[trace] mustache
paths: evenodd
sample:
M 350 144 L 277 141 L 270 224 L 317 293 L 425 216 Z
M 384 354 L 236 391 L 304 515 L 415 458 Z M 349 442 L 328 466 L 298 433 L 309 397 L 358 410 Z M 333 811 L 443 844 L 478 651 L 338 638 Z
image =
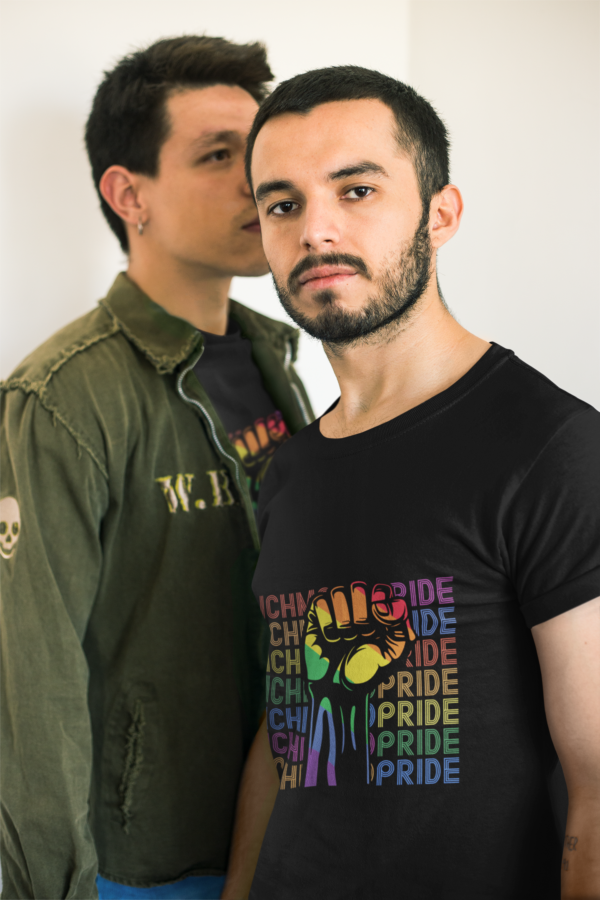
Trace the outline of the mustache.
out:
M 370 271 L 364 260 L 359 257 L 349 254 L 332 252 L 318 256 L 316 255 L 309 255 L 299 262 L 293 269 L 288 277 L 287 284 L 290 294 L 295 294 L 298 290 L 300 286 L 298 280 L 302 274 L 311 269 L 319 266 L 328 265 L 347 265 L 354 268 L 368 280 L 372 280 L 372 276 Z

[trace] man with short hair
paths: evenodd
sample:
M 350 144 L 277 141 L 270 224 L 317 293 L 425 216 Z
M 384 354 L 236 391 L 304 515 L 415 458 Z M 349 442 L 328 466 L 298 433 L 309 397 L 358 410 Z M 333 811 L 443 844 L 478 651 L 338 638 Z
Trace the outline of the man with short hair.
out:
M 275 450 L 311 418 L 308 400 L 294 369 L 298 332 L 227 299 L 232 275 L 262 275 L 267 271 L 254 201 L 244 174 L 244 149 L 249 128 L 272 75 L 261 44 L 237 45 L 219 38 L 191 36 L 159 42 L 124 59 L 102 80 L 85 130 L 88 153 L 104 213 L 129 258 L 127 273 L 120 274 L 100 306 L 57 334 L 25 360 L 5 383 L 0 541 L 3 585 L 3 771 L 2 866 L 5 898 L 88 898 L 99 897 L 219 897 L 224 884 L 240 774 L 263 712 L 263 624 L 249 589 L 258 546 L 254 511 L 261 480 Z
M 247 168 L 258 204 L 264 247 L 282 304 L 300 326 L 322 341 L 339 381 L 342 396 L 323 416 L 282 448 L 267 476 L 260 501 L 261 554 L 253 585 L 271 633 L 262 759 L 274 756 L 281 782 L 249 895 L 257 900 L 421 898 L 558 899 L 573 898 L 600 898 L 600 667 L 600 415 L 503 349 L 465 331 L 446 308 L 436 280 L 436 254 L 458 229 L 463 207 L 461 194 L 449 181 L 447 131 L 430 104 L 409 87 L 377 72 L 346 66 L 309 72 L 281 84 L 260 108 L 248 141 Z M 547 784 L 557 764 L 558 750 L 569 792 L 567 835 L 556 835 Z

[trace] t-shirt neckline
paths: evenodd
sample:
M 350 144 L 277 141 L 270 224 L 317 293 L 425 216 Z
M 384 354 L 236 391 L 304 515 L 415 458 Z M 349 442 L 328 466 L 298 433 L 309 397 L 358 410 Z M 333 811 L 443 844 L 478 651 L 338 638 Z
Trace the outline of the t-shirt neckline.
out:
M 491 346 L 475 364 L 459 379 L 451 386 L 415 407 L 389 420 L 363 432 L 343 438 L 327 438 L 320 433 L 320 417 L 305 429 L 312 454 L 321 457 L 340 457 L 358 452 L 380 441 L 394 437 L 419 425 L 433 416 L 441 413 L 465 396 L 482 382 L 496 369 L 513 356 L 513 352 L 491 341 Z M 326 412 L 334 408 L 336 401 Z
M 223 335 L 219 335 L 209 332 L 203 331 L 201 332 L 205 345 L 210 345 L 213 347 L 219 347 L 239 342 L 243 340 L 241 330 L 237 322 L 230 316 L 228 320 L 227 332 Z

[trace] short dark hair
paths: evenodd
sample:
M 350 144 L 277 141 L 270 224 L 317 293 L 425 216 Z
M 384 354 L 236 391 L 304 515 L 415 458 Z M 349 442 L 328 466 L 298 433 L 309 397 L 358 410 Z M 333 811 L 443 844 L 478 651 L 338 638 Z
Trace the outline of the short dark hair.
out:
M 412 88 L 393 78 L 373 70 L 351 65 L 346 65 L 313 70 L 296 76 L 280 84 L 262 104 L 255 119 L 248 139 L 246 155 L 246 172 L 249 184 L 252 184 L 250 168 L 253 149 L 258 133 L 269 119 L 287 113 L 306 114 L 316 107 L 329 102 L 362 99 L 378 99 L 392 110 L 397 124 L 397 139 L 400 146 L 411 158 L 415 168 L 424 209 L 428 210 L 432 197 L 449 182 L 449 140 L 445 125 L 430 103 Z
M 102 211 L 125 252 L 129 250 L 125 224 L 100 195 L 99 184 L 103 174 L 112 165 L 122 165 L 131 171 L 153 177 L 157 174 L 160 150 L 169 133 L 170 124 L 166 112 L 166 101 L 173 92 L 181 89 L 206 87 L 218 84 L 237 85 L 245 90 L 260 103 L 268 93 L 267 84 L 274 78 L 267 61 L 265 46 L 260 43 L 236 44 L 219 37 L 186 35 L 181 37 L 161 40 L 120 60 L 116 67 L 107 72 L 96 93 L 85 131 L 85 140 L 94 182 L 99 195 Z

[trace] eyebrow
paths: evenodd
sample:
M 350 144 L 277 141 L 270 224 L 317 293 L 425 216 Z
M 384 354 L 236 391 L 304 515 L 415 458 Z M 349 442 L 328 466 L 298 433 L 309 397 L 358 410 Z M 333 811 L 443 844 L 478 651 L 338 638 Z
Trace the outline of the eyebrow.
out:
M 258 202 L 264 199 L 269 195 L 275 192 L 284 191 L 290 191 L 294 190 L 295 186 L 293 182 L 288 180 L 274 180 L 261 183 L 257 188 L 255 193 L 256 201 Z
M 365 160 L 355 164 L 344 167 L 331 173 L 327 176 L 328 180 L 333 181 L 342 180 L 349 177 L 366 174 L 377 174 L 389 177 L 385 169 L 380 165 L 370 161 Z M 295 189 L 296 185 L 291 180 L 274 180 L 261 183 L 257 188 L 255 193 L 256 201 L 259 202 L 265 199 L 269 195 L 276 192 L 291 191 Z
M 201 150 L 219 143 L 228 143 L 241 142 L 241 136 L 238 131 L 230 130 L 224 130 L 220 131 L 208 131 L 203 133 L 191 143 L 195 150 Z
M 388 177 L 388 174 L 382 166 L 371 161 L 365 160 L 353 165 L 348 166 L 329 174 L 328 180 L 340 180 L 357 175 L 368 174 L 379 174 Z

